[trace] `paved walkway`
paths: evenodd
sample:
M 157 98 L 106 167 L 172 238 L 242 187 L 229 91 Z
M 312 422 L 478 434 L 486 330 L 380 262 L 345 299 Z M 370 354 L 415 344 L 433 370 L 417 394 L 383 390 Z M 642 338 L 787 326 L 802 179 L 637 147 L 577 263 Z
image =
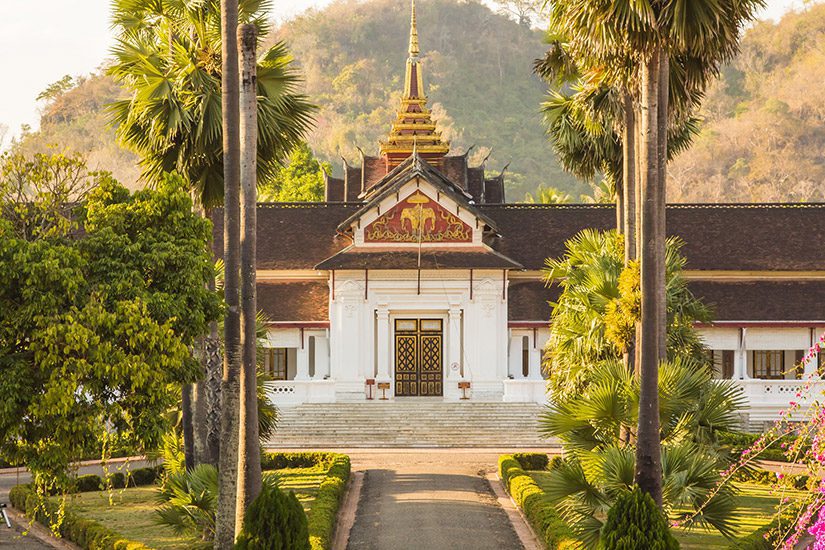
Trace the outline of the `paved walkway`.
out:
M 498 503 L 485 477 L 488 472 L 495 471 L 498 456 L 508 451 L 492 449 L 444 449 L 376 450 L 348 449 L 339 451 L 350 455 L 354 469 L 365 473 L 354 524 L 350 533 L 346 550 L 522 550 L 522 545 L 507 514 Z

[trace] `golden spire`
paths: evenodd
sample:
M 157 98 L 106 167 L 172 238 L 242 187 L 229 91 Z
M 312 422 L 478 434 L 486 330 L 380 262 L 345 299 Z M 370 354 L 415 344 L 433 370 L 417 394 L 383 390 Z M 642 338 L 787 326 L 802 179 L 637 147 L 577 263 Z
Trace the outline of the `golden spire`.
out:
M 411 0 L 411 21 L 409 45 L 409 56 L 412 58 L 417 58 L 420 52 L 419 47 L 417 28 L 415 6 L 415 0 Z
M 438 164 L 441 158 L 449 152 L 449 143 L 443 140 L 432 119 L 430 110 L 426 108 L 427 99 L 424 89 L 424 84 L 419 57 L 420 52 L 415 7 L 415 0 L 411 0 L 411 20 L 409 46 L 409 56 L 406 61 L 406 69 L 401 104 L 387 140 L 380 143 L 380 152 L 387 160 L 389 167 L 394 167 L 413 154 L 419 154 L 429 162 Z

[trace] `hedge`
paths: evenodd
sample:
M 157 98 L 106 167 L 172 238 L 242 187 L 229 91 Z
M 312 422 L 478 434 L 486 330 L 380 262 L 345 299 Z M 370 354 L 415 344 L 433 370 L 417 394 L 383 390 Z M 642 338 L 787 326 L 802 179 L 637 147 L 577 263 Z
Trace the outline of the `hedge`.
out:
M 778 484 L 779 480 L 777 472 L 770 471 L 758 468 L 744 468 L 739 470 L 733 475 L 733 480 L 741 482 L 747 482 L 768 485 Z M 812 489 L 810 476 L 805 474 L 786 474 L 781 483 L 798 490 L 805 490 Z M 818 484 L 818 480 L 813 480 L 814 485 Z
M 520 462 L 512 455 L 502 455 L 498 461 L 499 475 L 508 491 L 548 550 L 568 550 L 581 548 L 580 544 L 575 538 L 571 530 L 561 519 L 552 504 L 548 501 L 544 492 L 532 478 L 524 470 Z
M 755 434 L 740 432 L 720 432 L 718 435 L 718 442 L 723 446 L 728 448 L 732 456 L 737 459 L 740 457 L 743 451 L 752 447 L 756 440 L 763 436 L 763 434 Z M 770 447 L 763 450 L 758 454 L 758 459 L 784 462 L 788 462 L 789 460 L 781 446 L 783 444 L 789 447 L 795 443 L 796 437 L 792 435 L 787 435 L 782 437 Z M 810 449 L 810 443 L 808 442 L 801 447 L 802 455 Z
M 66 502 L 65 511 L 59 524 L 57 531 L 63 538 L 73 542 L 85 550 L 152 550 L 141 543 L 129 540 L 112 530 L 94 521 L 77 516 Z M 29 485 L 18 485 L 10 490 L 9 499 L 14 507 L 30 516 L 35 520 L 49 527 L 56 524 L 59 517 L 60 505 L 48 499 L 44 500 L 32 491 Z
M 348 456 L 341 454 L 327 452 L 301 452 L 297 453 L 265 453 L 262 459 L 262 466 L 264 470 L 321 466 L 328 469 L 327 473 L 312 504 L 312 508 L 308 520 L 308 528 L 312 550 L 327 550 L 331 548 L 338 510 L 344 495 L 351 470 L 350 460 Z
M 549 463 L 549 456 L 545 453 L 516 453 L 512 455 L 524 470 L 546 470 Z

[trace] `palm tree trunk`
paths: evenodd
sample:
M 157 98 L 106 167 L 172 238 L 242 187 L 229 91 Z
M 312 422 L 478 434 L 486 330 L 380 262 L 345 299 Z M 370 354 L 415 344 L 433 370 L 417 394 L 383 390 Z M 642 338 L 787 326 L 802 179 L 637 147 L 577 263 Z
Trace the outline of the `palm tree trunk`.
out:
M 621 213 L 624 239 L 624 267 L 627 268 L 636 257 L 637 226 L 636 221 L 637 199 L 636 162 L 636 142 L 635 137 L 637 133 L 635 111 L 632 98 L 629 93 L 625 93 L 623 97 L 624 125 L 622 138 L 623 156 L 623 172 L 622 176 L 624 192 L 623 209 Z M 634 371 L 634 357 L 635 341 L 623 353 L 623 363 L 628 372 Z
M 657 320 L 660 355 L 661 360 L 665 360 L 667 356 L 667 314 L 666 291 L 666 223 L 668 140 L 669 106 L 669 57 L 666 51 L 662 51 L 659 60 L 658 112 L 657 116 L 658 130 L 658 159 L 659 163 L 658 174 L 659 193 L 657 197 L 658 201 L 657 209 L 660 214 L 657 218 L 656 233 L 656 240 L 659 253 L 661 257 L 658 261 L 657 283 L 660 287 L 657 313 Z
M 623 218 L 624 238 L 625 247 L 624 264 L 626 268 L 631 260 L 636 260 L 636 239 L 637 235 L 636 212 L 637 207 L 636 200 L 636 145 L 635 141 L 636 131 L 636 123 L 635 112 L 632 98 L 629 93 L 625 93 L 623 98 L 624 124 L 622 139 L 623 153 L 623 166 L 624 208 L 622 214 Z
M 641 128 L 642 132 L 640 185 L 642 190 L 641 218 L 641 337 L 637 344 L 640 349 L 640 390 L 635 472 L 635 482 L 660 505 L 662 501 L 661 464 L 658 400 L 658 368 L 663 355 L 659 338 L 662 319 L 659 313 L 664 299 L 664 280 L 660 276 L 664 267 L 664 241 L 657 240 L 662 212 L 661 203 L 662 191 L 659 178 L 659 163 L 658 108 L 660 72 L 660 49 L 656 48 L 644 62 L 642 70 Z
M 241 530 L 245 510 L 260 493 L 262 481 L 257 403 L 256 258 L 256 207 L 257 103 L 256 59 L 256 26 L 246 23 L 238 29 L 238 39 L 240 44 L 241 80 L 240 102 L 241 200 L 242 205 L 241 216 L 241 327 L 242 357 L 239 463 L 239 472 L 236 517 L 236 532 Z
M 190 471 L 197 463 L 195 449 L 195 416 L 194 412 L 196 399 L 193 395 L 197 392 L 196 383 L 182 385 L 181 415 L 181 419 L 184 447 L 185 468 Z
M 222 398 L 218 504 L 216 518 L 215 549 L 220 550 L 231 550 L 235 541 L 235 518 L 237 493 L 240 398 L 240 355 L 239 252 L 240 247 L 239 162 L 239 81 L 237 49 L 238 0 L 221 0 L 222 72 L 222 115 L 224 182 L 224 228 L 225 294 L 226 312 L 224 324 L 224 337 L 225 351 L 221 393 Z
M 221 352 L 221 341 L 217 322 L 212 322 L 209 335 L 205 340 L 205 379 L 203 383 L 205 396 L 204 402 L 205 418 L 204 426 L 205 430 L 205 443 L 204 456 L 201 462 L 219 467 L 222 411 L 221 402 L 221 391 L 223 368 L 223 356 Z M 214 281 L 211 286 L 214 290 Z

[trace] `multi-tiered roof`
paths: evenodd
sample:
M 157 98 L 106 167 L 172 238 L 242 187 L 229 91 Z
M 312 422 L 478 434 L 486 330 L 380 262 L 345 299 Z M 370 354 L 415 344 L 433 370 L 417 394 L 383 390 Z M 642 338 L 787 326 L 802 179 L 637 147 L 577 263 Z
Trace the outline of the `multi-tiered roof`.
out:
M 326 177 L 326 202 L 362 202 L 369 199 L 406 160 L 415 155 L 430 165 L 467 195 L 477 204 L 499 204 L 505 202 L 503 176 L 486 177 L 484 165 L 470 166 L 468 160 L 468 152 L 450 155 L 450 144 L 443 139 L 428 107 L 422 68 L 414 0 L 412 0 L 408 56 L 406 61 L 405 82 L 399 108 L 386 140 L 379 142 L 379 156 L 370 156 L 362 153 L 361 166 L 353 166 L 345 161 L 343 178 Z

